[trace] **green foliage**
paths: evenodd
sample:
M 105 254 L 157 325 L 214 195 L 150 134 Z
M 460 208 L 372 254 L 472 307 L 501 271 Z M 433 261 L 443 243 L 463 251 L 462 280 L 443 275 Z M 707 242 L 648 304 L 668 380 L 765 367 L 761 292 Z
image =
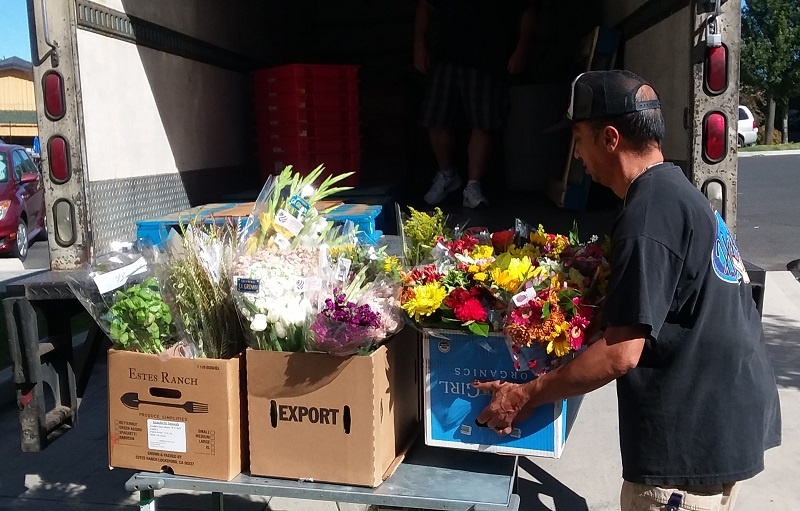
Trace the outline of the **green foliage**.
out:
M 113 305 L 109 311 L 110 337 L 123 349 L 145 353 L 157 354 L 163 351 L 166 344 L 174 338 L 173 318 L 166 303 L 162 299 L 156 279 L 152 277 L 148 277 L 141 283 L 116 292 Z
M 800 94 L 800 2 L 796 0 L 748 0 L 742 11 L 741 71 L 743 85 L 753 86 L 761 90 L 781 104 L 785 104 L 789 98 Z
M 437 238 L 445 234 L 446 224 L 446 218 L 441 209 L 437 207 L 432 215 L 418 211 L 413 208 L 409 207 L 410 216 L 403 222 L 402 227 L 406 245 L 406 251 L 405 256 L 410 266 L 418 266 L 429 256 L 436 243 Z

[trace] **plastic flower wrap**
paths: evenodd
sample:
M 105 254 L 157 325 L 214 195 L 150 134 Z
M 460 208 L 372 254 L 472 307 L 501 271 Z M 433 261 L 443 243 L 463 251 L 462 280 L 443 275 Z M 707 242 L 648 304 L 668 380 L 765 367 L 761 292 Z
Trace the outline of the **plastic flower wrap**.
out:
M 400 330 L 404 324 L 399 309 L 399 284 L 384 276 L 374 280 L 369 276 L 371 265 L 365 265 L 342 287 L 335 287 L 319 308 L 319 313 L 310 326 L 310 349 L 337 355 L 350 355 L 360 352 L 365 353 L 393 334 Z
M 118 244 L 112 252 L 100 255 L 82 271 L 70 276 L 68 280 L 69 287 L 91 316 L 112 341 L 117 349 L 153 354 L 160 354 L 169 351 L 173 356 L 196 356 L 194 347 L 185 342 L 179 340 L 173 317 L 160 292 L 159 283 L 136 246 L 127 244 Z
M 239 236 L 238 250 L 231 269 L 233 294 L 246 336 L 252 346 L 259 349 L 282 351 L 301 351 L 307 349 L 308 327 L 318 305 L 327 263 L 323 248 L 334 227 L 316 207 L 320 200 L 345 189 L 332 186 L 351 174 L 345 174 L 326 178 L 318 187 L 314 185 L 324 170 L 320 166 L 305 177 L 292 172 L 289 166 L 281 174 L 270 179 L 262 191 L 249 218 Z
M 182 228 L 182 237 L 173 229 L 163 246 L 146 251 L 150 265 L 161 284 L 161 291 L 175 319 L 180 336 L 198 347 L 200 356 L 208 358 L 230 358 L 244 350 L 244 339 L 231 293 L 230 266 L 236 229 L 231 223 L 207 224 L 196 222 Z

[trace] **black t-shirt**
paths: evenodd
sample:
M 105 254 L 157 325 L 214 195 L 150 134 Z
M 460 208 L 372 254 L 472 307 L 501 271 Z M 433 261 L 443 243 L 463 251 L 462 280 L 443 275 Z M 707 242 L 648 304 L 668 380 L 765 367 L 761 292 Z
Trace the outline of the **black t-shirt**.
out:
M 756 309 L 749 281 L 733 237 L 719 214 L 674 164 L 665 163 L 648 170 L 632 183 L 612 235 L 611 274 L 605 313 L 608 326 L 644 325 L 650 329 L 638 366 L 617 381 L 623 477 L 630 482 L 665 486 L 731 483 L 749 478 L 763 470 L 764 450 L 780 444 L 781 417 L 775 376 L 766 351 L 760 318 Z
M 531 6 L 531 0 L 427 0 L 434 10 L 435 33 L 432 48 L 433 55 L 437 61 L 454 63 L 486 71 L 500 73 L 505 72 L 509 59 L 518 41 L 520 20 L 525 9 Z

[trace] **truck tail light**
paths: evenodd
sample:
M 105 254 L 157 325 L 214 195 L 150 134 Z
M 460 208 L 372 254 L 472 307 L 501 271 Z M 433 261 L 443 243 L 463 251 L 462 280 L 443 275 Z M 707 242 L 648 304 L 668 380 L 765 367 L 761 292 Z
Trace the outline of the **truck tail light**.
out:
M 705 159 L 710 163 L 718 163 L 726 156 L 727 150 L 727 121 L 725 115 L 718 111 L 711 111 L 705 118 L 703 122 L 703 153 Z
M 705 77 L 705 88 L 710 95 L 717 95 L 722 93 L 728 87 L 728 54 L 726 46 L 722 46 L 710 47 L 706 48 L 705 64 L 704 69 Z
M 63 137 L 56 135 L 51 138 L 48 142 L 48 154 L 49 168 L 51 181 L 60 184 L 66 183 L 71 178 L 71 170 L 69 162 L 69 147 L 67 142 Z
M 754 118 L 753 123 L 753 129 L 756 130 L 758 129 L 758 125 L 756 120 Z
M 76 226 L 75 217 L 75 209 L 73 204 L 67 199 L 57 199 L 53 206 L 53 223 L 56 243 L 64 248 L 70 246 L 75 243 L 77 235 L 75 227 Z
M 63 77 L 57 72 L 52 70 L 45 73 L 43 77 L 44 111 L 49 120 L 53 121 L 57 121 L 64 117 L 66 110 L 66 103 Z

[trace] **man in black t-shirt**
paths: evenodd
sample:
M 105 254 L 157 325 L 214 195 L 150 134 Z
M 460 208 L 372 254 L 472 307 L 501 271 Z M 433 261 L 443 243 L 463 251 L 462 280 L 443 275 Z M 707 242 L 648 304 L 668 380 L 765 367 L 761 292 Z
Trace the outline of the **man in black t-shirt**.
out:
M 508 115 L 509 103 L 508 75 L 523 72 L 533 28 L 534 13 L 529 0 L 419 0 L 415 20 L 414 63 L 417 70 L 431 78 L 422 109 L 421 123 L 428 128 L 431 145 L 439 167 L 432 186 L 425 196 L 426 203 L 433 205 L 438 204 L 450 193 L 460 188 L 462 182 L 452 165 L 452 129 L 465 124 L 471 131 L 468 150 L 468 182 L 463 194 L 463 206 L 471 208 L 489 204 L 479 186 L 488 162 L 491 145 L 491 132 L 502 128 Z M 429 38 L 430 25 L 435 25 L 434 36 Z
M 619 425 L 623 472 L 621 510 L 732 509 L 740 482 L 764 470 L 764 450 L 780 444 L 781 415 L 776 383 L 747 274 L 734 239 L 721 216 L 675 164 L 664 163 L 660 145 L 665 133 L 658 95 L 643 79 L 627 71 L 600 71 L 581 74 L 573 83 L 566 124 L 572 126 L 576 157 L 582 160 L 589 175 L 624 200 L 612 234 L 611 275 L 602 315 L 605 329 L 601 337 L 571 362 L 522 386 L 505 382 L 474 383 L 477 388 L 493 392 L 493 400 L 478 419 L 502 435 L 541 404 L 590 392 L 616 379 L 619 409 Z

